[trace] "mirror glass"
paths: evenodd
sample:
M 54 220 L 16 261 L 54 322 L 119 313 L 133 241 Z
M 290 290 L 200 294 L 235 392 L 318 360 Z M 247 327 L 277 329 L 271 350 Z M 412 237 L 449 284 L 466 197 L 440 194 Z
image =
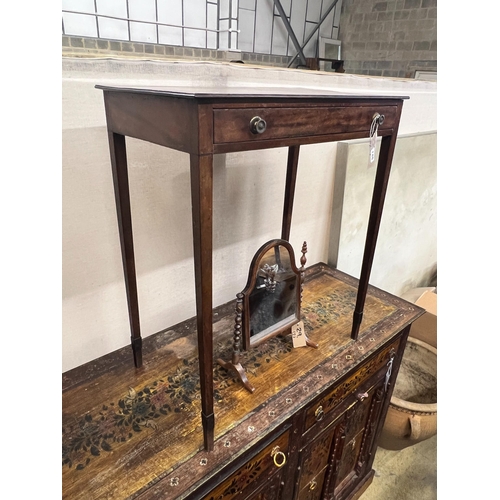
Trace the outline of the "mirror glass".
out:
M 268 250 L 258 264 L 257 278 L 254 286 L 249 295 L 249 324 L 250 342 L 254 343 L 259 340 L 297 320 L 297 308 L 299 280 L 297 275 L 293 272 L 290 261 L 290 254 L 284 246 L 278 245 Z

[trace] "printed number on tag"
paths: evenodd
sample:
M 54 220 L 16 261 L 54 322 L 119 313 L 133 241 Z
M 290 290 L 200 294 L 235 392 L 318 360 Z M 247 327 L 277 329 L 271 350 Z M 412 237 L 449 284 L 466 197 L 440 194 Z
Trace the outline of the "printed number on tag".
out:
M 306 346 L 306 340 L 303 321 L 301 321 L 294 325 L 293 325 L 291 330 L 293 343 L 293 347 L 299 347 Z

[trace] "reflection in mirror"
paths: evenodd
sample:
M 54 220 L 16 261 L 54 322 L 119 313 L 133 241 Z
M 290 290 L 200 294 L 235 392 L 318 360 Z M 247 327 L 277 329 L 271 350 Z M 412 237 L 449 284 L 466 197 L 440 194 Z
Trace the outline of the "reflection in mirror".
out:
M 290 254 L 284 246 L 280 245 L 268 250 L 260 262 L 255 284 L 249 295 L 249 332 L 252 343 L 264 338 L 269 333 L 289 323 L 297 320 L 297 275 L 293 272 L 290 262 Z

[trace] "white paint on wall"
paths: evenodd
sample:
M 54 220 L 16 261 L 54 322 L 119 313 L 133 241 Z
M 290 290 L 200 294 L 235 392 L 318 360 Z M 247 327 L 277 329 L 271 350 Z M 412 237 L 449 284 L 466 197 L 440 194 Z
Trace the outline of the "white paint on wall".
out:
M 411 99 L 405 102 L 400 131 L 404 134 L 436 131 L 436 82 L 389 79 L 352 75 L 201 62 L 153 61 L 63 58 L 63 132 L 63 372 L 129 344 L 130 334 L 109 158 L 102 91 L 95 89 L 95 84 L 125 84 L 233 87 L 242 86 L 301 87 L 378 94 L 409 95 Z M 146 337 L 194 315 L 194 283 L 188 155 L 138 140 L 127 139 L 142 335 Z M 266 150 L 215 156 L 214 168 L 214 306 L 229 301 L 245 286 L 250 260 L 263 242 L 280 235 L 287 151 L 284 147 Z M 337 144 L 328 143 L 301 147 L 291 238 L 293 247 L 298 250 L 305 239 L 309 243 L 308 264 L 327 260 Z M 398 240 L 398 249 L 403 255 L 409 250 Z
M 420 286 L 428 286 L 436 270 L 437 256 L 436 240 L 437 226 L 437 133 L 400 135 L 396 145 L 371 275 L 370 283 L 398 296 L 411 289 Z M 366 139 L 339 144 L 339 151 L 345 160 L 337 162 L 337 167 L 346 172 L 337 264 L 338 268 L 358 278 L 360 273 L 372 193 L 376 170 L 376 161 L 369 166 L 368 159 L 369 143 Z M 377 143 L 377 160 L 380 146 L 380 139 Z

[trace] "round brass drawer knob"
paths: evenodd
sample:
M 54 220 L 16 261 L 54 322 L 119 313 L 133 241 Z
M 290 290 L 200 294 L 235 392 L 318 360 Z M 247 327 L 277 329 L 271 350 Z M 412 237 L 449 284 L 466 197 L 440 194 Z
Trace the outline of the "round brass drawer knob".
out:
M 250 125 L 250 129 L 253 134 L 261 134 L 266 130 L 267 126 L 267 124 L 265 120 L 258 116 L 251 118 Z

